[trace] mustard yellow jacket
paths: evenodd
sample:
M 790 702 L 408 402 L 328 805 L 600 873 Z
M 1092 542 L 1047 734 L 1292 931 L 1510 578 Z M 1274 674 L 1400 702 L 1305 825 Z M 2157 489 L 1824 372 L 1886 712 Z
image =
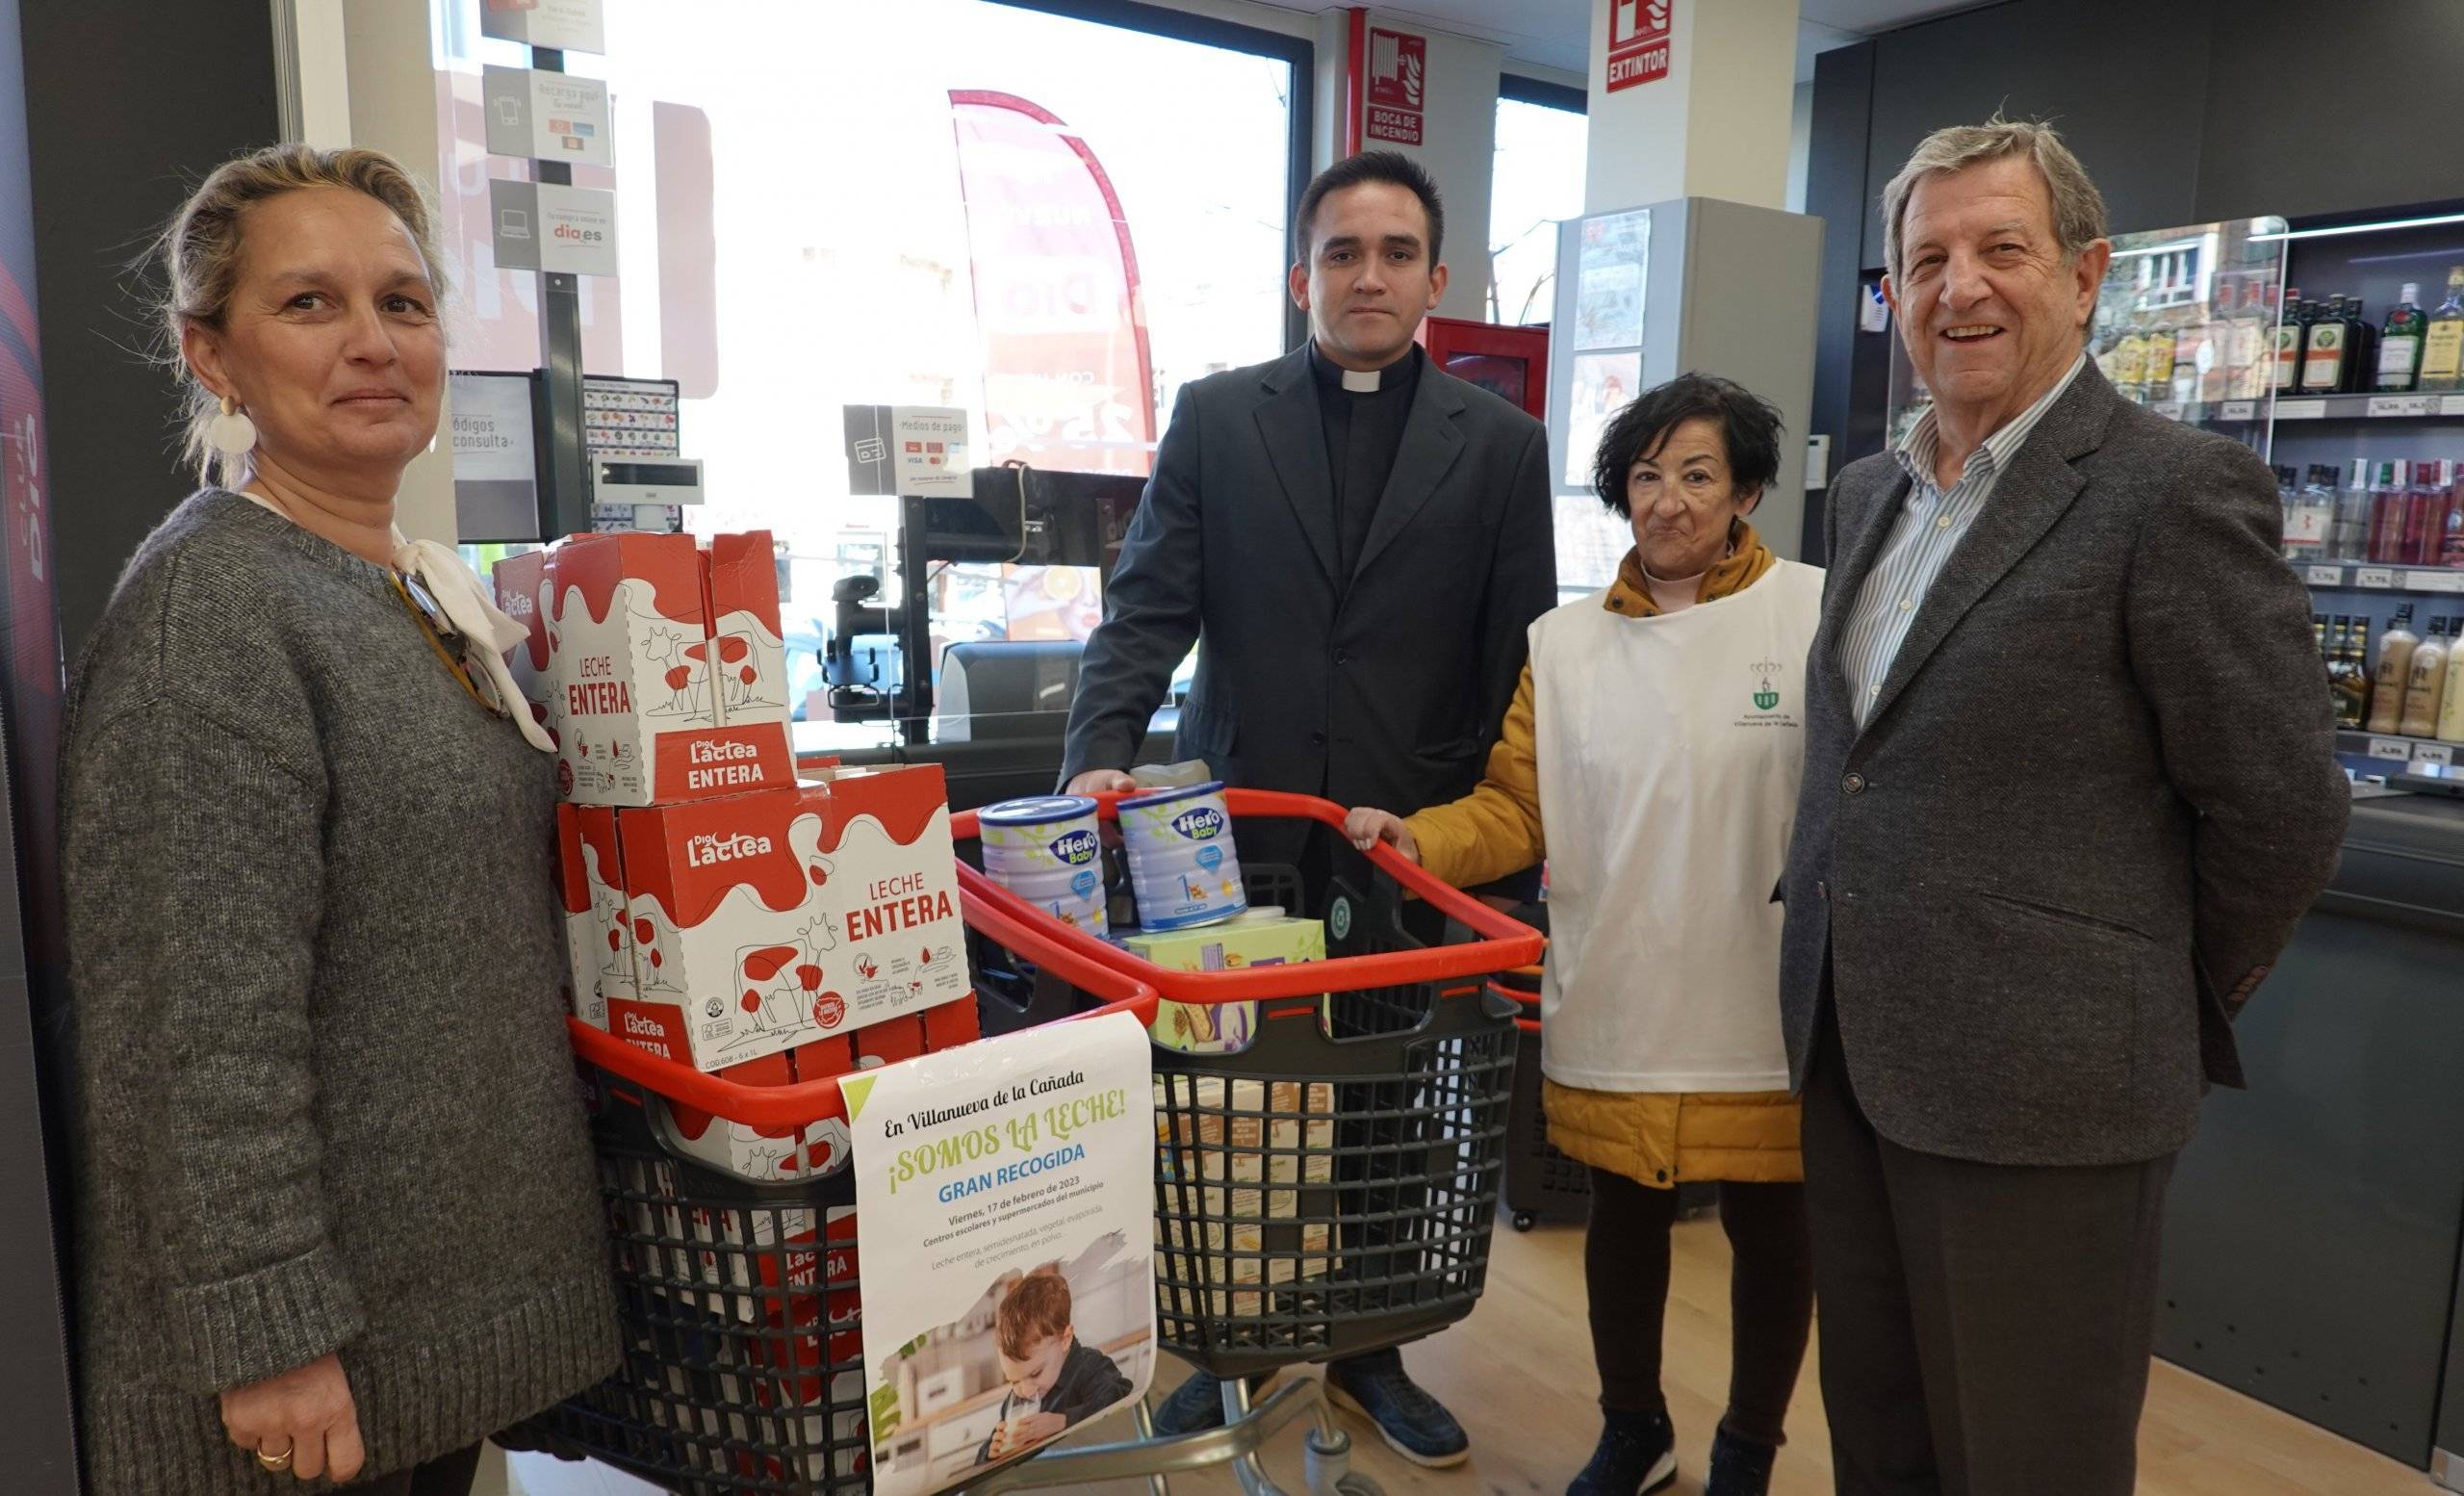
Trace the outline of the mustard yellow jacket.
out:
M 1766 1183 L 1802 1181 L 1798 1103 L 1786 1093 L 1615 1093 L 1564 1086 L 1544 1079 L 1543 1099 L 1553 1144 L 1578 1162 L 1616 1173 L 1653 1187 L 1670 1187 L 1688 1179 Z M 1527 664 L 1481 782 L 1469 796 L 1407 818 L 1424 868 L 1452 886 L 1476 886 L 1526 868 L 1545 856 L 1535 753 L 1536 714 L 1532 673 Z M 1769 571 L 1774 558 L 1749 525 L 1741 525 L 1732 555 L 1704 577 L 1697 599 L 1707 602 L 1741 591 Z M 1630 552 L 1604 606 L 1630 617 L 1658 614 L 1644 577 L 1638 553 Z

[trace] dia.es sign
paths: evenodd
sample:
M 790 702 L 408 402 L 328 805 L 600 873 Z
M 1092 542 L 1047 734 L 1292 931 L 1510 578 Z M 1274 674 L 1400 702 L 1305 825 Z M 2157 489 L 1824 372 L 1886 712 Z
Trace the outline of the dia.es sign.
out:
M 1665 77 L 1669 73 L 1674 0 L 1612 0 L 1609 6 L 1605 86 L 1612 92 Z

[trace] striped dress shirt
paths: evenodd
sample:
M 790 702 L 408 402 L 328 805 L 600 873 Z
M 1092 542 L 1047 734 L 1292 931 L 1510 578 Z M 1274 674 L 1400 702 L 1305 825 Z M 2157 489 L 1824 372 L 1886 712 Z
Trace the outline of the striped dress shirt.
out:
M 1865 726 L 1896 657 L 1932 585 L 1990 497 L 2000 476 L 2034 428 L 2087 366 L 2084 350 L 2066 374 L 2040 400 L 1989 436 L 1967 459 L 1956 483 L 1946 492 L 1938 485 L 1935 471 L 1938 448 L 1937 412 L 1928 409 L 1893 454 L 1912 479 L 1911 489 L 1852 608 L 1839 645 L 1841 664 L 1852 694 L 1859 729 Z

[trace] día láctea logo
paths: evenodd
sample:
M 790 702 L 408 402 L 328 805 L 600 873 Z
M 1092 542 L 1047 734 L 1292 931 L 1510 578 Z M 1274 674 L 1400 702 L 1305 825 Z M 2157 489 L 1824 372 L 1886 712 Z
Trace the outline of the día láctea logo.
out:
M 1752 697 L 1753 705 L 1759 710 L 1767 712 L 1776 709 L 1780 704 L 1781 698 L 1774 682 L 1782 667 L 1779 661 L 1765 658 L 1750 667 L 1759 682 Z
M 1185 838 L 1194 840 L 1210 839 L 1219 835 L 1223 827 L 1224 816 L 1214 808 L 1202 806 L 1184 812 L 1171 821 L 1172 828 Z
M 769 838 L 742 833 L 724 835 L 696 835 L 687 841 L 687 865 L 700 867 L 769 854 L 774 848 Z

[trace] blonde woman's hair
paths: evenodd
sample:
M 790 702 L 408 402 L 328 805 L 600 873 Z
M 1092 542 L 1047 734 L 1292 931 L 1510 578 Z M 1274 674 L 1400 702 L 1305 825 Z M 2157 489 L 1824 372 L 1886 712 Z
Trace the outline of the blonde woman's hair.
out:
M 2049 123 L 2008 120 L 1998 114 L 1980 125 L 1948 127 L 1935 132 L 1922 141 L 1884 191 L 1882 208 L 1886 237 L 1886 266 L 1895 285 L 1904 281 L 1902 230 L 1909 200 L 1920 180 L 2003 158 L 2024 157 L 2035 167 L 2047 186 L 2054 229 L 2066 265 L 2108 232 L 2104 200 L 2079 161 Z
M 183 390 L 182 453 L 204 482 L 230 487 L 247 481 L 249 461 L 217 452 L 207 443 L 207 430 L 219 410 L 218 400 L 188 365 L 180 348 L 183 334 L 191 323 L 220 329 L 241 271 L 243 216 L 250 206 L 291 192 L 315 187 L 336 187 L 363 193 L 383 204 L 404 224 L 440 298 L 447 290 L 434 238 L 434 219 L 427 197 L 414 178 L 392 156 L 367 149 L 320 150 L 298 143 L 265 147 L 225 163 L 211 173 L 169 221 L 145 257 L 159 268 L 163 285 L 155 298 L 161 359 L 174 369 Z

